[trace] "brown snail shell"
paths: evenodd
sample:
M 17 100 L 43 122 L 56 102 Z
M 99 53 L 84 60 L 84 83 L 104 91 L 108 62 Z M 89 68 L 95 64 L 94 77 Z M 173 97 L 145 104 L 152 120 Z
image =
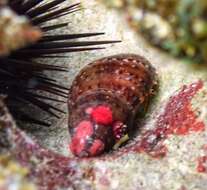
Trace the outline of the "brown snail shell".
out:
M 147 60 L 139 55 L 129 54 L 122 54 L 100 59 L 91 63 L 82 69 L 73 82 L 70 90 L 68 103 L 69 111 L 69 128 L 72 138 L 70 147 L 72 152 L 76 155 L 81 157 L 86 156 L 95 156 L 105 151 L 109 150 L 126 135 L 133 130 L 135 119 L 138 117 L 141 110 L 145 110 L 154 91 L 157 84 L 155 70 Z

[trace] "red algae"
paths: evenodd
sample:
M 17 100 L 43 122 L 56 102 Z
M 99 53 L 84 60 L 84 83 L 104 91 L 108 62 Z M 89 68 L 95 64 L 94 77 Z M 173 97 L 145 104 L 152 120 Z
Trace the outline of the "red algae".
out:
M 164 112 L 165 113 L 160 116 L 159 115 L 156 125 L 156 131 L 159 133 L 163 133 L 163 132 L 167 135 L 172 134 L 181 135 L 185 135 L 190 133 L 191 132 L 197 132 L 202 131 L 205 129 L 205 125 L 202 121 L 198 121 L 196 116 L 192 109 L 191 105 L 191 101 L 193 97 L 197 92 L 199 90 L 203 87 L 203 85 L 202 81 L 199 81 L 188 86 L 184 86 L 178 94 L 170 98 L 169 102 L 168 102 Z
M 10 115 L 2 102 L 0 100 L 0 121 L 1 125 L 0 130 L 0 135 L 1 139 L 5 144 L 0 143 L 0 150 L 4 155 L 4 152 L 9 155 L 19 164 L 23 166 L 29 171 L 27 177 L 36 185 L 38 190 L 46 190 L 69 189 L 87 189 L 83 187 L 90 186 L 82 180 L 87 178 L 84 175 L 86 171 L 82 168 L 80 168 L 80 160 L 72 158 L 65 157 L 61 155 L 55 153 L 47 149 L 42 148 L 37 142 L 24 133 L 21 129 L 17 128 Z
M 207 171 L 207 154 L 206 154 L 207 152 L 207 145 L 205 145 L 207 144 L 203 145 L 202 149 L 203 149 L 206 155 L 203 156 L 199 157 L 198 157 L 197 161 L 198 165 L 197 163 L 197 168 L 196 168 L 199 173 L 206 173 Z
M 36 143 L 20 130 L 10 125 L 7 129 L 8 140 L 12 145 L 10 152 L 21 164 L 29 169 L 29 176 L 38 186 L 40 190 L 53 190 L 63 188 L 75 188 L 80 189 L 78 186 L 84 187 L 84 180 L 82 179 L 94 178 L 95 174 L 80 167 L 80 164 L 83 159 L 77 159 L 65 157 L 43 148 Z M 191 101 L 193 97 L 203 86 L 202 80 L 188 86 L 184 86 L 178 93 L 170 98 L 163 113 L 157 118 L 155 125 L 155 129 L 147 131 L 141 136 L 141 140 L 135 141 L 135 145 L 129 147 L 124 149 L 127 152 L 131 151 L 133 152 L 146 153 L 155 158 L 161 158 L 167 155 L 167 148 L 163 142 L 168 136 L 173 134 L 178 135 L 186 135 L 192 132 L 199 132 L 205 129 L 204 123 L 197 120 L 196 116 L 191 107 Z M 198 172 L 206 172 L 205 164 L 207 161 L 207 156 L 203 156 L 198 159 L 198 166 L 197 168 Z M 106 179 L 102 179 L 102 184 L 107 186 L 111 182 Z M 94 146 L 95 151 L 98 146 Z M 106 159 L 111 159 L 107 155 Z M 91 159 L 88 159 L 89 164 Z M 103 160 L 103 157 L 99 158 Z M 88 161 L 85 158 L 84 161 Z M 120 149 L 119 153 L 121 153 Z
M 200 173 L 205 173 L 207 170 L 207 156 L 202 156 L 198 158 L 197 172 L 198 171 Z
M 82 172 L 78 166 L 78 160 L 62 156 L 51 151 L 46 149 L 42 148 L 23 133 L 17 129 L 11 129 L 13 130 L 11 134 L 13 134 L 12 138 L 15 143 L 15 145 L 11 151 L 16 158 L 20 164 L 29 169 L 30 172 L 28 177 L 37 184 L 40 190 L 56 190 L 54 189 L 73 187 L 73 183 L 77 180 L 80 181 L 80 177 L 82 176 Z
M 184 186 L 180 186 L 182 187 L 178 190 L 186 190 L 188 189 Z
M 141 139 L 134 145 L 128 148 L 127 151 L 144 152 L 155 158 L 161 158 L 165 156 L 167 152 L 167 149 L 163 143 L 164 140 L 170 135 L 185 135 L 189 134 L 193 132 L 200 132 L 205 130 L 205 126 L 202 121 L 198 121 L 196 116 L 192 109 L 191 105 L 191 101 L 195 94 L 204 86 L 202 80 L 187 86 L 183 86 L 181 90 L 175 95 L 170 98 L 165 108 L 164 113 L 158 116 L 157 120 L 155 124 L 155 129 L 147 131 L 142 135 Z

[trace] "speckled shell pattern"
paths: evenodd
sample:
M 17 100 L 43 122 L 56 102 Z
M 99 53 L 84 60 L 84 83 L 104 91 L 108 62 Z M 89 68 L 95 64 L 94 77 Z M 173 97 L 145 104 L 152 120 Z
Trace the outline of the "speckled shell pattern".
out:
M 69 109 L 69 128 L 71 133 L 73 132 L 72 128 L 77 125 L 80 120 L 86 116 L 83 110 L 91 106 L 96 106 L 100 104 L 105 104 L 110 106 L 113 112 L 113 116 L 116 120 L 121 121 L 131 128 L 136 117 L 140 110 L 145 110 L 147 106 L 152 95 L 153 95 L 157 85 L 157 79 L 156 75 L 155 70 L 148 61 L 144 58 L 138 55 L 130 54 L 121 54 L 100 59 L 89 64 L 80 71 L 73 82 L 70 90 L 68 103 Z

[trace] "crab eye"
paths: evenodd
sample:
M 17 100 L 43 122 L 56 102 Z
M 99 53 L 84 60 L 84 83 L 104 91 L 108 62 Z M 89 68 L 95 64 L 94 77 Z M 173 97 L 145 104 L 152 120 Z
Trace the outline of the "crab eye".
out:
M 123 123 L 119 121 L 116 121 L 113 125 L 113 133 L 116 140 L 120 140 L 123 136 L 127 134 L 127 125 L 126 125 Z

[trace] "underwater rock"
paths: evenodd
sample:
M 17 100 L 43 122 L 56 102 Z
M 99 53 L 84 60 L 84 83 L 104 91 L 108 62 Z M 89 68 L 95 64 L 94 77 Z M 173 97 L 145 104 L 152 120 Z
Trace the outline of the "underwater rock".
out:
M 15 13 L 9 8 L 4 6 L 0 6 L 0 56 L 4 56 L 10 54 L 8 53 L 12 51 L 23 47 L 28 44 L 32 43 L 38 40 L 41 36 L 41 32 L 40 30 L 36 28 L 31 26 L 25 16 L 19 16 Z

